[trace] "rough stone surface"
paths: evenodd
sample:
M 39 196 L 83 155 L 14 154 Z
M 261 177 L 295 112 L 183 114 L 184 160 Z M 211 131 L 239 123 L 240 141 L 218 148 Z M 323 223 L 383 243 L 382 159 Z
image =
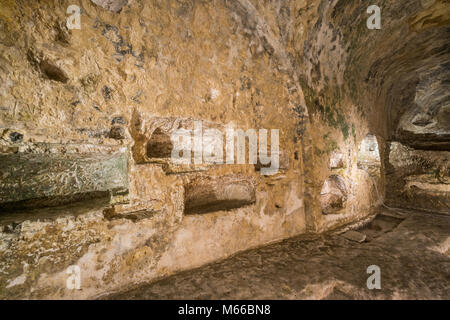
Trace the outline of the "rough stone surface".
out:
M 107 10 L 114 12 L 118 12 L 127 4 L 129 0 L 90 0 L 94 3 L 102 7 Z
M 418 208 L 426 210 L 437 210 L 443 213 L 450 214 L 450 152 L 444 151 L 436 151 L 416 150 L 396 142 L 391 142 L 388 147 L 388 152 L 386 160 L 386 175 L 390 182 L 387 187 L 387 201 L 388 205 L 396 207 L 403 207 Z
M 341 236 L 348 240 L 349 240 L 361 243 L 365 241 L 366 239 L 366 235 L 363 233 L 351 230 L 352 231 L 348 231 L 341 234 Z
M 332 152 L 330 159 L 330 168 L 333 169 L 339 169 L 344 168 L 345 164 L 344 163 L 344 156 L 342 153 L 338 152 Z
M 345 239 L 337 235 L 310 236 L 305 235 L 261 248 L 244 252 L 226 260 L 167 278 L 157 282 L 105 297 L 107 299 L 337 299 L 439 299 L 448 300 L 450 296 L 447 279 L 450 273 L 449 229 L 450 225 L 449 217 L 410 211 L 406 213 L 407 218 L 400 219 L 401 223 L 391 230 L 379 229 L 377 233 L 378 237 L 369 242 L 361 243 Z M 368 277 L 367 268 L 372 265 L 380 266 L 381 273 L 381 290 L 369 290 L 366 285 Z M 386 216 L 380 215 L 382 221 Z
M 74 4 L 69 0 L 29 1 L 1 0 L 0 13 L 0 154 L 7 158 L 61 159 L 75 155 L 81 159 L 63 170 L 64 181 L 48 166 L 31 176 L 37 177 L 29 192 L 46 196 L 46 185 L 69 206 L 0 214 L 0 298 L 90 298 L 228 257 L 236 252 L 308 232 L 320 233 L 355 223 L 365 223 L 383 202 L 387 190 L 401 190 L 398 206 L 417 203 L 425 209 L 447 211 L 449 201 L 444 166 L 432 177 L 421 168 L 417 149 L 410 152 L 412 164 L 392 179 L 388 143 L 398 141 L 410 147 L 424 149 L 427 158 L 445 163 L 441 153 L 448 149 L 448 116 L 449 0 L 433 1 L 406 0 L 377 2 L 382 8 L 382 30 L 367 30 L 367 5 L 355 0 L 198 1 L 80 0 L 81 29 L 67 29 L 67 7 Z M 168 157 L 171 146 L 166 136 L 178 127 L 191 125 L 200 120 L 207 128 L 280 129 L 280 171 L 271 176 L 262 176 L 260 163 L 242 165 L 176 164 Z M 210 189 L 225 191 L 220 179 L 231 176 L 253 181 L 254 193 L 241 190 L 236 195 L 245 194 L 246 205 L 202 214 L 186 215 L 186 187 L 194 181 L 217 181 Z M 93 189 L 109 193 L 108 199 L 95 200 L 70 196 L 70 180 L 76 177 L 83 156 L 102 160 L 119 151 L 127 157 L 127 190 L 114 190 L 109 186 L 92 189 L 88 173 L 84 184 L 74 183 L 83 195 Z M 358 160 L 358 149 L 368 134 L 378 142 L 380 165 Z M 329 175 L 340 175 L 346 184 L 346 199 L 337 193 L 320 193 Z M 81 266 L 83 291 L 66 289 L 67 268 L 71 265 Z M 322 195 L 339 210 L 339 214 L 323 214 Z M 17 176 L 0 193 L 5 195 L 22 184 L 23 177 Z M 343 154 L 338 167 L 332 168 L 329 163 L 335 153 Z M 110 176 L 105 168 L 100 183 Z M 9 174 L 2 169 L 0 177 Z
M 202 213 L 233 209 L 252 204 L 256 201 L 254 182 L 247 178 L 243 177 L 226 176 L 221 178 L 212 179 L 205 177 L 192 181 L 185 186 L 185 213 L 189 214 L 196 213 Z
M 57 204 L 70 202 L 70 197 L 75 195 L 90 194 L 97 192 L 107 192 L 117 190 L 128 190 L 127 171 L 127 160 L 125 154 L 121 153 L 109 155 L 83 154 L 68 154 L 64 155 L 46 154 L 22 154 L 0 155 L 0 170 L 2 177 L 0 184 L 0 208 L 19 206 L 37 206 L 37 202 L 41 202 L 40 206 L 51 204 L 54 199 Z
M 344 209 L 346 204 L 347 198 L 347 190 L 344 179 L 338 175 L 333 175 L 326 179 L 320 195 L 322 197 L 320 198 L 323 214 L 329 214 L 338 213 Z

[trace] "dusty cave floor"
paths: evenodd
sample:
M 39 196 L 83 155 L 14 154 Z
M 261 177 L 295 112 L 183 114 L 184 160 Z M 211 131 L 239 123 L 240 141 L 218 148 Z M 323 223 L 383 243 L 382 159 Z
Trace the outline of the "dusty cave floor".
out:
M 407 210 L 382 210 L 376 219 L 359 231 L 367 236 L 366 241 L 361 243 L 349 240 L 340 235 L 332 234 L 317 236 L 305 235 L 274 244 L 240 253 L 228 259 L 193 270 L 183 272 L 159 281 L 105 297 L 107 299 L 450 299 L 450 216 L 437 215 Z M 371 265 L 378 265 L 381 270 L 381 290 L 368 290 L 366 283 L 368 276 L 367 267 Z

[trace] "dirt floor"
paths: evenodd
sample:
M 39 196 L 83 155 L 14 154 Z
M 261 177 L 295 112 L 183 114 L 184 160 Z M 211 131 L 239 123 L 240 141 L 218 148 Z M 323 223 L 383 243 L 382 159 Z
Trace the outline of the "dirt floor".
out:
M 450 216 L 407 210 L 386 210 L 382 211 L 372 222 L 355 233 L 331 234 L 316 236 L 306 235 L 238 254 L 228 259 L 193 270 L 186 271 L 150 284 L 142 285 L 125 292 L 108 295 L 105 299 L 450 299 Z M 367 268 L 372 265 L 379 266 L 381 275 L 381 289 L 368 290 L 367 279 L 372 275 L 367 273 Z

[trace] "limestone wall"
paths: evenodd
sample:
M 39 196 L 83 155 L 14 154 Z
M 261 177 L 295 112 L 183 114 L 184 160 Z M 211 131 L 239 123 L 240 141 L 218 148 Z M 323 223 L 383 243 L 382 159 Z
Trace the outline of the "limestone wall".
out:
M 301 94 L 293 92 L 289 71 L 279 71 L 277 57 L 223 2 L 131 1 L 120 10 L 105 3 L 105 9 L 89 1 L 81 1 L 81 30 L 68 30 L 66 25 L 68 1 L 1 1 L 1 106 L 2 190 L 0 281 L 0 297 L 8 298 L 87 298 L 220 259 L 242 250 L 305 232 L 301 156 L 293 156 L 300 146 L 294 139 L 297 123 L 293 106 L 301 103 Z M 280 145 L 289 159 L 276 175 L 265 177 L 252 165 L 203 165 L 180 168 L 167 159 L 158 162 L 139 158 L 139 144 L 147 145 L 156 129 L 164 127 L 165 117 L 186 122 L 202 121 L 216 127 L 231 126 L 237 129 L 280 129 Z M 67 290 L 67 269 L 70 265 L 80 266 L 82 290 Z M 128 159 L 125 165 L 117 166 L 107 161 L 112 156 Z M 117 184 L 108 177 L 126 175 L 127 181 Z M 24 199 L 29 200 L 28 205 L 17 204 Z M 139 126 L 139 121 L 156 125 Z M 80 201 L 63 207 L 53 206 Z M 93 168 L 86 159 L 94 159 Z
M 416 150 L 397 142 L 393 142 L 388 145 L 388 156 L 386 159 L 386 165 L 387 169 L 386 174 L 390 182 L 387 187 L 388 191 L 387 204 L 396 207 L 405 207 L 430 211 L 436 211 L 450 215 L 450 152 L 444 151 Z
M 375 126 L 370 126 L 356 99 L 347 89 L 353 82 L 346 79 L 350 41 L 339 28 L 335 8 L 341 8 L 346 20 L 351 21 L 354 4 L 347 8 L 339 1 L 181 1 L 100 1 L 81 0 L 81 29 L 67 29 L 69 1 L 0 0 L 0 150 L 1 154 L 0 211 L 0 298 L 92 298 L 230 256 L 239 251 L 308 232 L 322 232 L 364 219 L 371 215 L 384 196 L 384 180 L 375 182 L 367 171 L 358 168 L 358 144 L 369 131 L 378 135 L 383 146 L 383 116 L 377 116 Z M 193 131 L 198 120 L 207 128 L 222 131 L 229 129 L 279 129 L 279 170 L 273 175 L 263 175 L 264 163 L 179 165 L 169 156 L 173 141 L 167 138 L 180 127 Z M 341 210 L 325 215 L 320 202 L 322 186 L 329 175 L 340 175 L 344 181 L 346 195 Z M 81 290 L 67 289 L 68 266 L 80 267 Z

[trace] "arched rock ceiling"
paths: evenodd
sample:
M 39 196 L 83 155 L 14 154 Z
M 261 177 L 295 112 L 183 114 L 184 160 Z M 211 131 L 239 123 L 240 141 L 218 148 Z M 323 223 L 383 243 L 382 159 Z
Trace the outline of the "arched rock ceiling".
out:
M 382 6 L 382 30 L 368 30 L 365 26 L 366 19 L 369 15 L 365 13 L 367 5 L 357 1 L 332 1 L 333 5 L 328 5 L 328 10 L 322 13 L 322 21 L 327 21 L 329 29 L 340 42 L 340 47 L 345 49 L 332 73 L 337 81 L 329 86 L 339 85 L 344 93 L 353 97 L 353 102 L 361 106 L 363 113 L 367 114 L 370 124 L 370 118 L 382 118 L 386 126 L 388 139 L 399 140 L 413 147 L 435 149 L 450 149 L 450 120 L 448 90 L 450 74 L 450 30 L 449 26 L 450 12 L 450 2 L 445 0 L 439 1 L 371 1 Z M 311 38 L 320 41 L 320 35 L 324 22 L 319 27 L 320 17 L 314 28 L 316 36 Z M 338 81 L 343 72 L 345 82 L 342 86 Z
M 290 74 L 300 79 L 304 93 L 313 97 L 308 109 L 309 113 L 328 109 L 321 101 L 333 101 L 332 108 L 345 110 L 352 103 L 366 119 L 373 131 L 384 135 L 387 139 L 398 140 L 413 147 L 429 149 L 450 149 L 450 117 L 448 93 L 450 66 L 450 0 L 406 0 L 390 1 L 374 0 L 369 3 L 356 0 L 288 1 L 275 0 L 263 5 L 255 0 L 239 0 L 228 4 L 231 11 L 245 21 L 265 21 L 248 32 L 264 40 L 266 50 L 281 54 L 284 65 L 294 69 Z M 369 4 L 379 5 L 382 9 L 381 16 L 382 30 L 370 30 L 365 26 L 369 15 L 366 11 Z M 274 43 L 283 46 L 275 48 Z M 280 40 L 268 41 L 275 38 Z

